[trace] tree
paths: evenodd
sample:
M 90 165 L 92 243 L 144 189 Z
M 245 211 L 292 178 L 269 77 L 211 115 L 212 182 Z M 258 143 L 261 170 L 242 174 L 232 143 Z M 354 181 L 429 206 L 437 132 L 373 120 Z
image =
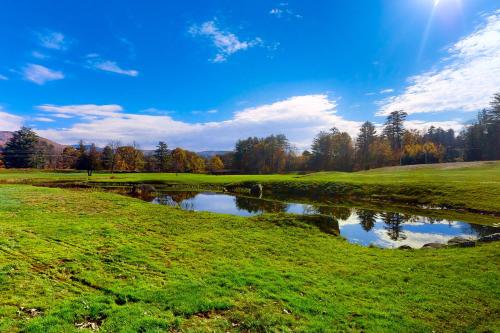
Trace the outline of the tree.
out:
M 100 163 L 100 155 L 96 148 L 95 144 L 91 144 L 87 155 L 88 157 L 87 170 L 88 176 L 92 176 L 93 172 L 98 169 L 99 169 Z
M 214 156 L 209 160 L 208 167 L 211 172 L 216 172 L 224 169 L 224 165 L 222 160 L 218 155 Z
M 89 162 L 88 157 L 85 146 L 83 140 L 80 140 L 78 145 L 77 154 L 77 159 L 75 165 L 76 169 L 79 170 L 87 170 L 89 165 L 88 164 Z
M 168 145 L 165 142 L 161 141 L 158 144 L 156 149 L 154 153 L 154 156 L 157 162 L 158 166 L 158 170 L 162 172 L 166 172 L 169 168 L 170 164 L 170 154 L 168 149 Z
M 273 173 L 282 172 L 287 168 L 289 158 L 291 158 L 291 148 L 287 138 L 283 135 L 271 135 L 264 138 L 250 137 L 243 140 L 238 140 L 235 146 L 234 160 L 233 165 L 235 168 L 245 172 L 254 173 Z
M 354 153 L 352 140 L 347 132 L 340 132 L 337 128 L 333 128 L 328 132 L 321 131 L 314 140 L 311 149 L 312 152 L 311 163 L 312 168 L 316 170 L 327 170 L 348 171 L 352 171 Z
M 367 169 L 369 166 L 369 153 L 370 145 L 374 142 L 376 137 L 376 133 L 375 126 L 371 122 L 367 121 L 361 126 L 358 136 L 356 140 L 356 159 L 358 164 L 361 169 Z
M 78 160 L 79 152 L 74 148 L 70 146 L 68 146 L 63 149 L 61 167 L 64 169 L 72 169 L 76 168 L 77 160 Z
M 5 167 L 10 168 L 30 168 L 35 166 L 35 158 L 36 146 L 39 140 L 39 139 L 35 132 L 26 127 L 22 127 L 21 129 L 13 133 L 12 137 L 6 144 L 3 151 Z
M 119 157 L 118 154 L 118 149 L 121 145 L 119 141 L 112 141 L 106 145 L 103 150 L 101 154 L 101 160 L 100 162 L 103 169 L 111 171 L 113 174 L 116 168 Z
M 137 148 L 135 144 L 134 145 L 118 147 L 117 152 L 118 156 L 116 166 L 118 170 L 131 171 L 139 171 L 143 169 L 144 163 L 144 154 Z
M 187 171 L 188 169 L 188 164 L 186 151 L 180 148 L 175 148 L 172 152 L 171 156 L 172 158 L 172 167 L 174 172 L 178 173 L 182 173 Z
M 376 168 L 391 165 L 394 163 L 394 158 L 391 147 L 389 142 L 386 138 L 382 137 L 377 137 L 374 142 L 370 145 L 369 152 L 369 168 Z
M 386 120 L 383 131 L 384 136 L 389 140 L 392 149 L 395 154 L 400 154 L 403 143 L 403 137 L 405 130 L 404 126 L 404 122 L 407 116 L 407 113 L 401 110 L 397 111 L 394 111 L 390 113 Z

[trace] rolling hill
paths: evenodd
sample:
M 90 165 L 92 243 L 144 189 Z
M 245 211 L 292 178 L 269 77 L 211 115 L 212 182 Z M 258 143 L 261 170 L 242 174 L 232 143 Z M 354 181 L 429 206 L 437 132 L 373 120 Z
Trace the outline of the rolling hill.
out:
M 1 148 L 9 141 L 13 134 L 13 132 L 5 131 L 0 131 L 0 148 Z M 40 137 L 40 141 L 45 142 L 50 145 L 53 145 L 56 150 L 56 151 L 61 152 L 66 146 L 55 142 L 45 138 Z

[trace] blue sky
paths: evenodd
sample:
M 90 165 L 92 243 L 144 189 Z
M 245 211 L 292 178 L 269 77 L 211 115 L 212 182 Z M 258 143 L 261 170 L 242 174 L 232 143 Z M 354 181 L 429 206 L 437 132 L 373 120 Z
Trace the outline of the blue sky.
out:
M 152 148 L 158 140 L 193 150 L 230 149 L 238 138 L 284 132 L 299 149 L 307 148 L 316 132 L 335 126 L 354 135 L 362 121 L 369 120 L 381 125 L 387 112 L 402 108 L 410 114 L 407 126 L 422 129 L 434 124 L 457 129 L 474 117 L 474 112 L 487 106 L 491 95 L 500 90 L 500 4 L 492 0 L 454 0 L 266 1 L 30 1 L 2 1 L 0 9 L 0 130 L 13 130 L 22 125 L 32 126 L 43 136 L 68 145 L 82 139 L 102 145 L 114 139 L 126 144 L 136 140 L 143 148 Z

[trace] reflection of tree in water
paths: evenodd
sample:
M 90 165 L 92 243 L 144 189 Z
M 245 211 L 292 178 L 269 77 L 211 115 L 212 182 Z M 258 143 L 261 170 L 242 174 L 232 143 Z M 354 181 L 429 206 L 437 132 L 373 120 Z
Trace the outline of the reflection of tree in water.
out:
M 471 231 L 476 234 L 478 238 L 484 237 L 490 235 L 500 232 L 500 229 L 496 227 L 483 225 L 475 224 L 468 224 L 470 227 Z
M 360 223 L 363 229 L 368 232 L 369 231 L 373 228 L 376 222 L 376 218 L 377 214 L 373 211 L 367 210 L 358 210 L 357 213 Z
M 399 213 L 383 212 L 381 215 L 382 219 L 386 225 L 387 233 L 391 240 L 397 241 L 398 240 L 402 240 L 407 239 L 403 232 L 402 224 L 407 220 L 404 215 Z
M 156 197 L 155 202 L 162 205 L 174 206 L 175 207 L 179 206 L 186 210 L 193 210 L 193 203 L 189 201 L 194 198 L 199 192 L 179 191 L 174 192 L 162 193 Z
M 336 219 L 330 216 L 318 215 L 303 215 L 298 218 L 303 222 L 314 225 L 319 228 L 323 232 L 329 234 L 338 236 L 340 234 L 340 230 L 338 222 Z
M 244 197 L 240 197 L 236 196 L 235 201 L 236 207 L 241 210 L 245 210 L 251 213 L 267 212 L 272 213 L 286 212 L 288 204 L 282 202 L 276 201 L 261 200 L 253 198 Z
M 336 219 L 345 220 L 349 219 L 350 218 L 352 209 L 347 207 L 333 206 L 313 205 L 315 213 L 316 212 L 322 215 L 328 215 Z

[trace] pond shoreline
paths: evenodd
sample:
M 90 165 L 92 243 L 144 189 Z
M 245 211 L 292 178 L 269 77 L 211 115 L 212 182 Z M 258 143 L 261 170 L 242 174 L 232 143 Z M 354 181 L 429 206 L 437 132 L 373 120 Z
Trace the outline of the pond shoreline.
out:
M 371 204 L 377 207 L 389 205 L 396 208 L 421 212 L 432 212 L 436 215 L 465 214 L 475 219 L 482 220 L 487 220 L 500 217 L 500 212 L 477 209 L 449 204 L 442 204 L 434 203 L 424 196 L 417 197 L 421 193 L 412 187 L 401 189 L 406 186 L 398 186 L 399 195 L 395 196 L 393 190 L 384 192 L 387 186 L 382 187 L 377 185 L 358 185 L 338 183 L 307 183 L 295 184 L 288 182 L 260 182 L 249 181 L 234 183 L 224 183 L 220 184 L 208 183 L 191 184 L 178 182 L 146 181 L 135 182 L 121 181 L 67 181 L 56 180 L 47 182 L 28 182 L 36 186 L 58 187 L 91 188 L 136 187 L 142 185 L 153 186 L 156 190 L 163 191 L 177 190 L 182 191 L 204 191 L 250 195 L 251 189 L 256 185 L 262 186 L 264 196 L 284 196 L 291 197 L 302 202 L 322 201 L 326 198 L 350 204 L 357 202 Z

